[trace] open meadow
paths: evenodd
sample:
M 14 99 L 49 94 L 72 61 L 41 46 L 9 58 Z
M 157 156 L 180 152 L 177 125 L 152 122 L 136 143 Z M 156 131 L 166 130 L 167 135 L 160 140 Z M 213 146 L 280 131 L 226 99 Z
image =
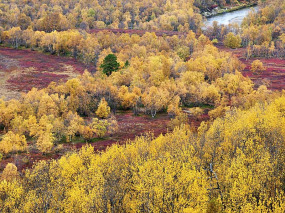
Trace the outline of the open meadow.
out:
M 79 62 L 75 59 L 46 54 L 35 51 L 25 49 L 21 50 L 13 49 L 15 48 L 0 47 L 0 79 L 1 83 L 0 90 L 0 97 L 4 96 L 8 99 L 20 97 L 21 92 L 27 92 L 33 88 L 37 88 L 39 89 L 46 88 L 52 81 L 54 82 L 65 81 L 69 79 L 74 78 L 79 75 L 83 73 L 85 69 L 91 70 L 89 72 L 95 71 L 95 67 L 85 65 Z

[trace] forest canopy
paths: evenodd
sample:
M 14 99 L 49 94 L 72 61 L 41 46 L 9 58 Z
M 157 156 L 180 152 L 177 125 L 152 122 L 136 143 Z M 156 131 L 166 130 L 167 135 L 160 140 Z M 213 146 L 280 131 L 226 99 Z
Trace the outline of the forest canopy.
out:
M 186 125 L 176 128 L 174 132 L 154 139 L 151 135 L 139 138 L 134 141 L 123 146 L 113 146 L 103 153 L 95 154 L 92 147 L 86 147 L 76 153 L 70 153 L 58 160 L 39 162 L 21 178 L 17 174 L 12 166 L 7 167 L 2 175 L 3 180 L 0 184 L 1 202 L 1 210 L 7 212 L 23 210 L 27 212 L 57 211 L 84 212 L 115 212 L 122 211 L 131 212 L 135 211 L 144 212 L 148 211 L 177 212 L 211 212 L 215 211 L 236 212 L 264 211 L 269 212 L 284 212 L 285 201 L 284 194 L 284 128 L 279 128 L 284 125 L 284 117 L 285 97 L 280 97 L 268 103 L 259 104 L 248 110 L 231 110 L 223 117 L 216 120 L 211 124 L 202 123 L 197 134 L 190 131 Z
M 245 1 L 217 0 L 162 0 L 146 1 L 124 0 L 120 1 L 82 0 L 28 0 L 2 1 L 0 5 L 0 42 L 2 46 L 18 49 L 23 48 L 63 57 L 71 57 L 95 69 L 93 73 L 86 71 L 82 74 L 65 82 L 51 83 L 44 90 L 35 88 L 16 99 L 0 98 L 0 162 L 6 165 L 0 176 L 0 212 L 285 212 L 285 206 L 285 130 L 285 91 L 272 91 L 267 88 L 265 80 L 256 83 L 242 74 L 245 66 L 238 58 L 229 52 L 221 51 L 218 47 L 223 44 L 231 48 L 246 48 L 245 61 L 253 57 L 282 57 L 285 49 L 284 22 L 285 5 L 283 0 L 259 1 L 259 12 L 251 11 L 240 26 L 234 25 L 225 26 L 215 23 L 205 31 L 201 30 L 203 18 L 200 12 L 212 8 L 238 5 Z M 157 137 L 151 131 L 121 145 L 115 144 L 102 151 L 94 150 L 93 144 L 98 140 L 119 133 L 119 124 L 116 115 L 119 109 L 122 114 L 128 112 L 133 117 L 145 115 L 152 122 L 163 113 L 169 120 L 168 129 Z M 48 159 L 35 162 L 32 167 L 21 170 L 17 167 L 17 159 L 11 162 L 11 156 L 28 155 L 33 152 Z M 76 139 L 82 142 L 79 150 L 70 150 L 56 159 L 49 159 L 52 153 L 57 153 L 72 144 Z M 251 63 L 251 71 L 256 75 L 267 71 L 261 60 L 257 59 Z M 107 29 L 141 29 L 143 33 L 138 34 L 125 31 L 117 33 L 102 30 Z M 129 128 L 133 130 L 137 126 L 132 124 Z
M 0 4 L 0 26 L 6 30 L 13 27 L 19 26 L 23 30 L 30 28 L 34 30 L 49 32 L 55 31 L 61 31 L 78 28 L 86 30 L 95 28 L 98 29 L 110 28 L 115 29 L 130 29 L 187 31 L 190 29 L 194 31 L 198 30 L 202 23 L 202 17 L 200 14 L 200 9 L 206 9 L 218 4 L 221 8 L 227 5 L 237 5 L 244 1 L 222 0 L 155 0 L 151 1 L 123 0 L 122 1 L 112 0 L 105 1 L 101 0 L 58 0 L 54 1 L 46 0 L 29 0 L 7 1 L 2 0 Z M 257 2 L 249 0 L 245 2 Z

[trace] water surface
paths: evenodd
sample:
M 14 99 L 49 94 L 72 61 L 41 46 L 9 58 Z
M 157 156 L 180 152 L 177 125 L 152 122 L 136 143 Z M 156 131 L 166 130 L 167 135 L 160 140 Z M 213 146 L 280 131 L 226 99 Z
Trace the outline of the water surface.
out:
M 258 10 L 258 6 L 254 6 L 254 7 L 245 8 L 235 11 L 227 13 L 222 14 L 217 16 L 213 16 L 213 17 L 206 19 L 208 20 L 204 22 L 205 26 L 205 27 L 212 26 L 213 22 L 217 20 L 218 24 L 222 24 L 226 25 L 236 23 L 240 25 L 241 25 L 243 18 L 247 16 L 252 9 L 256 11 Z

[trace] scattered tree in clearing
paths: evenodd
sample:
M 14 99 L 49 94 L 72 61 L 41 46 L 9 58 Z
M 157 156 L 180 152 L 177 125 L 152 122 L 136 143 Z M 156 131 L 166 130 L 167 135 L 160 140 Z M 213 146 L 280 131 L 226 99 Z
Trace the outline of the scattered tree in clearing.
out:
M 93 118 L 93 120 L 90 126 L 91 126 L 92 131 L 94 132 L 97 137 L 102 138 L 106 135 L 108 129 L 107 129 L 109 125 L 108 120 L 100 120 L 97 118 Z
M 0 180 L 12 181 L 14 179 L 18 177 L 18 173 L 17 168 L 15 165 L 16 164 L 10 163 L 8 163 L 3 171 L 1 175 L 1 179 Z
M 96 115 L 101 118 L 107 118 L 109 116 L 110 112 L 110 107 L 109 107 L 107 102 L 106 102 L 105 98 L 102 98 L 99 104 L 98 108 L 96 112 Z
M 104 59 L 103 62 L 100 67 L 101 68 L 102 68 L 103 73 L 107 75 L 108 76 L 112 74 L 112 72 L 114 72 L 118 70 L 120 66 L 120 65 L 117 61 L 117 56 L 113 54 L 111 54 L 107 55 Z
M 230 48 L 235 49 L 240 47 L 241 45 L 241 37 L 239 35 L 235 35 L 231 32 L 227 34 L 225 39 L 224 41 L 224 45 Z
M 251 71 L 255 74 L 257 74 L 261 73 L 266 70 L 266 69 L 263 64 L 260 60 L 254 60 L 251 65 Z

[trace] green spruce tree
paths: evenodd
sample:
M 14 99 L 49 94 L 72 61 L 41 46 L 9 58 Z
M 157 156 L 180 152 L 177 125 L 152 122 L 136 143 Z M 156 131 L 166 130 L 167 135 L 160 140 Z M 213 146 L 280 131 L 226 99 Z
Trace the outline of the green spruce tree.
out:
M 118 70 L 120 65 L 117 61 L 117 59 L 116 55 L 112 54 L 107 55 L 104 59 L 103 62 L 100 67 L 101 68 L 102 68 L 103 73 L 104 73 L 108 76 L 112 74 L 112 72 L 116 71 Z

